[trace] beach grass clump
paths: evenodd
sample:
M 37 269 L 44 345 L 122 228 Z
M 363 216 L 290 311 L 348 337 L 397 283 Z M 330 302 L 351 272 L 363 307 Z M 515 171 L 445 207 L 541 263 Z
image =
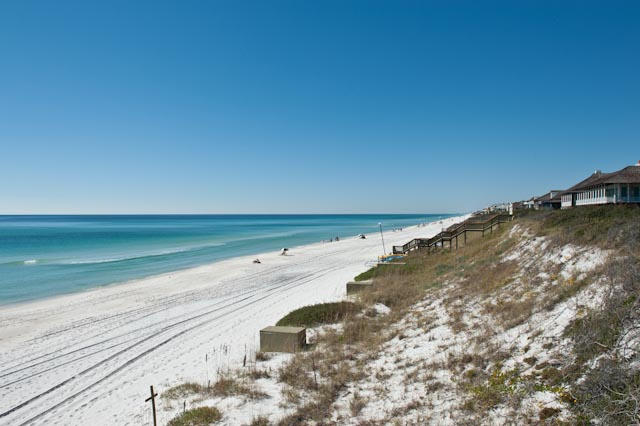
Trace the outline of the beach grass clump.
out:
M 258 362 L 267 361 L 271 359 L 272 355 L 266 352 L 259 351 L 255 353 L 255 361 Z
M 521 380 L 519 369 L 505 370 L 498 367 L 493 370 L 489 376 L 484 379 L 477 377 L 469 383 L 462 384 L 466 388 L 471 397 L 465 403 L 464 408 L 468 410 L 478 410 L 483 412 L 494 407 L 505 400 L 509 396 L 514 394 L 518 389 L 518 385 Z
M 267 398 L 267 394 L 261 391 L 255 387 L 230 376 L 222 375 L 215 383 L 210 386 L 206 386 L 191 382 L 183 383 L 173 387 L 162 393 L 161 397 L 170 400 L 176 400 L 190 398 L 201 401 L 208 398 L 218 397 L 237 396 L 244 396 L 252 400 Z
M 536 225 L 539 234 L 553 237 L 562 243 L 596 245 L 605 248 L 620 247 L 631 243 L 638 249 L 640 233 L 640 208 L 632 203 L 622 205 L 584 206 L 578 208 L 559 210 L 531 211 L 522 214 L 522 218 L 530 225 Z
M 221 420 L 222 416 L 221 412 L 215 407 L 209 407 L 205 406 L 191 409 L 184 412 L 174 418 L 167 423 L 168 426 L 207 426 L 213 423 L 219 422 Z
M 324 303 L 306 306 L 302 308 L 294 310 L 281 319 L 275 324 L 278 326 L 292 326 L 311 327 L 324 324 L 332 324 L 343 320 L 346 316 L 360 311 L 360 307 L 357 303 L 343 301 L 342 302 Z
M 184 398 L 195 395 L 201 394 L 206 391 L 206 387 L 194 382 L 187 382 L 175 386 L 170 388 L 166 391 L 162 393 L 161 397 L 166 399 L 173 400 Z
M 257 416 L 252 419 L 251 423 L 249 423 L 249 426 L 268 426 L 271 424 L 269 420 L 266 416 Z
M 382 265 L 377 265 L 362 273 L 358 275 L 354 278 L 354 281 L 363 281 L 372 279 L 380 275 L 383 275 L 385 271 L 389 269 L 389 265 L 380 264 Z

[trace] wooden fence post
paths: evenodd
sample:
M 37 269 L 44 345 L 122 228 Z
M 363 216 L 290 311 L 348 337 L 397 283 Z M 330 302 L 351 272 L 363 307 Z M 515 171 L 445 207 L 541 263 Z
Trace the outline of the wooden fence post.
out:
M 154 392 L 153 386 L 151 384 L 150 389 L 151 396 L 144 401 L 146 402 L 151 401 L 152 405 L 153 417 L 153 422 L 154 426 L 157 426 L 156 411 L 155 402 L 155 398 L 158 394 Z

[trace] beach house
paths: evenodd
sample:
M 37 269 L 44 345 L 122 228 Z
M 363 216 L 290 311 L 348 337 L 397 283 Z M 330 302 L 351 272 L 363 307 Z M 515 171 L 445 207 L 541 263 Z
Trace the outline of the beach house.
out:
M 560 194 L 564 191 L 558 190 L 552 190 L 547 193 L 539 197 L 534 197 L 533 202 L 533 208 L 537 210 L 544 209 L 559 209 L 561 206 L 561 201 Z
M 590 176 L 560 194 L 561 202 L 561 207 L 564 209 L 576 206 L 604 204 L 631 203 L 640 203 L 640 161 L 635 164 L 614 172 L 606 173 L 597 170 Z

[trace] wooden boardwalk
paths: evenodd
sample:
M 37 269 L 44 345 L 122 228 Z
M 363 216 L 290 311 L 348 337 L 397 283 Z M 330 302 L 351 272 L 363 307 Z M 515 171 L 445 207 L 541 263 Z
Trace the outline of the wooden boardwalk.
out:
M 513 216 L 508 214 L 495 214 L 490 216 L 481 218 L 470 218 L 458 224 L 453 225 L 435 236 L 431 238 L 416 238 L 401 246 L 393 246 L 393 254 L 407 254 L 412 251 L 426 248 L 428 249 L 440 247 L 445 247 L 445 243 L 448 242 L 449 248 L 452 249 L 455 239 L 455 248 L 458 249 L 458 238 L 463 238 L 466 245 L 468 232 L 481 232 L 483 237 L 486 231 L 492 232 L 494 227 L 499 227 L 500 223 L 504 223 L 513 220 Z

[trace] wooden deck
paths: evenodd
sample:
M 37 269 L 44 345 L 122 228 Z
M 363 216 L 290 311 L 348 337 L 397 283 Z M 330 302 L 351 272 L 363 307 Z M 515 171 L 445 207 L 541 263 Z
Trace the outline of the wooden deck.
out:
M 412 251 L 426 248 L 428 249 L 440 247 L 444 248 L 447 241 L 450 249 L 452 248 L 455 240 L 455 248 L 458 249 L 458 238 L 464 238 L 464 243 L 466 244 L 468 232 L 476 232 L 481 233 L 483 237 L 486 231 L 492 232 L 494 227 L 499 227 L 500 223 L 504 223 L 513 220 L 513 216 L 508 214 L 495 214 L 490 216 L 482 218 L 470 218 L 458 224 L 452 226 L 433 237 L 428 239 L 420 238 L 414 239 L 401 246 L 393 246 L 393 254 L 407 254 Z

